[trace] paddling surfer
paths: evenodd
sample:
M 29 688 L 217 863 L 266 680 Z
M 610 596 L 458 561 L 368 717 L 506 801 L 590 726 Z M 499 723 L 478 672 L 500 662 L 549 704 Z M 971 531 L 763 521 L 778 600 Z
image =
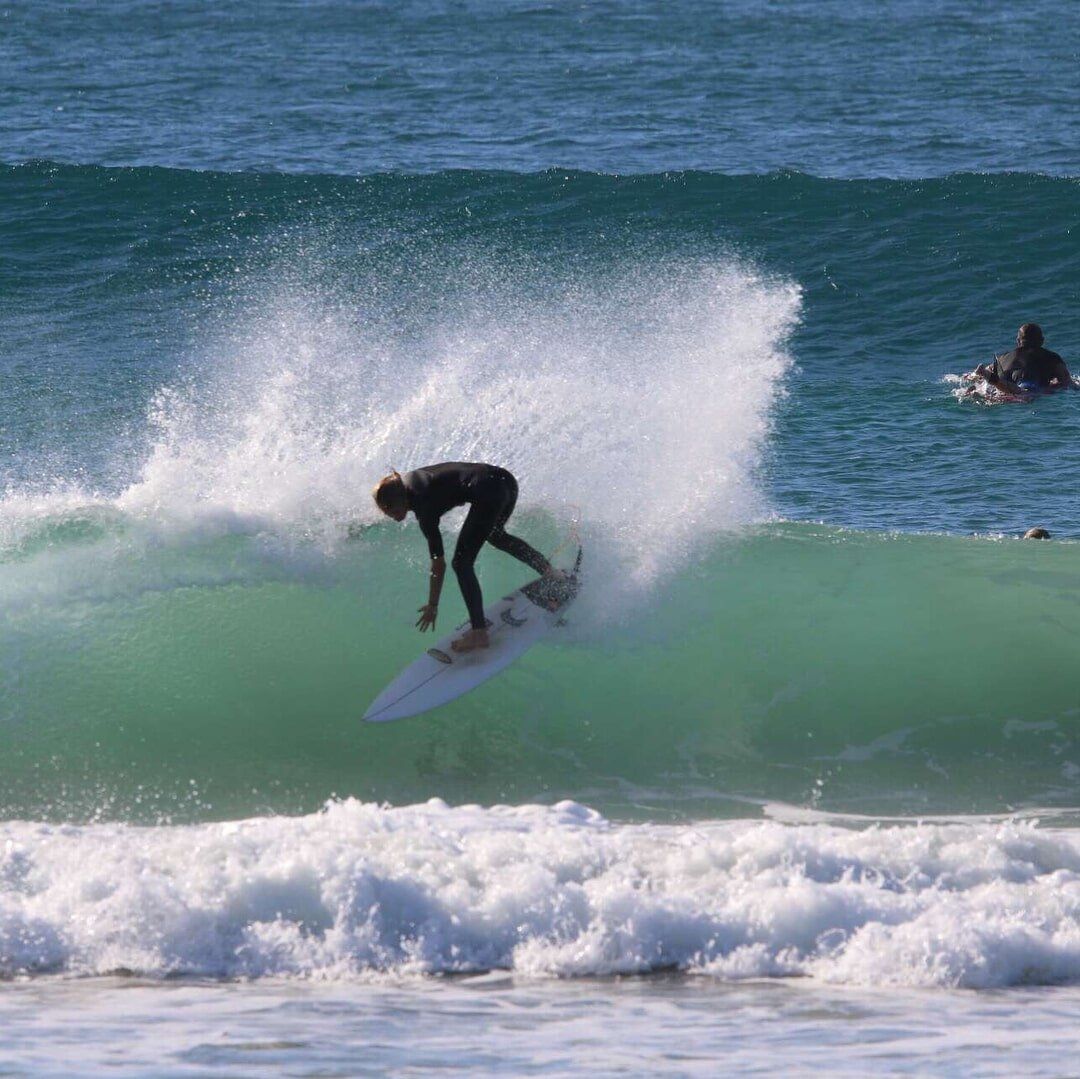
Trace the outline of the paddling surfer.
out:
M 450 509 L 467 504 L 471 506 L 462 527 L 451 563 L 469 614 L 471 628 L 450 646 L 459 653 L 490 647 L 481 590 L 473 565 L 485 541 L 548 577 L 559 576 L 548 560 L 528 544 L 504 529 L 514 509 L 518 495 L 518 482 L 508 470 L 490 464 L 451 462 L 421 467 L 403 475 L 395 471 L 383 478 L 372 491 L 375 503 L 383 513 L 400 523 L 412 511 L 428 543 L 431 563 L 428 603 L 421 607 L 416 625 L 422 631 L 434 629 L 446 566 L 439 520 Z
M 1028 322 L 1018 329 L 1015 349 L 995 358 L 992 364 L 978 365 L 972 375 L 983 378 L 990 384 L 1007 393 L 1035 393 L 1074 388 L 1067 365 L 1060 355 L 1043 347 L 1044 335 L 1040 325 Z

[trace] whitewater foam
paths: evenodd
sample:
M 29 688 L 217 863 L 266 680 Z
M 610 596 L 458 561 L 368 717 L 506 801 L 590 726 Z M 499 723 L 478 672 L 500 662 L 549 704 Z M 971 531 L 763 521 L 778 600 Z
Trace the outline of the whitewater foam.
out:
M 349 800 L 307 817 L 254 819 L 183 827 L 0 825 L 0 974 L 136 972 L 148 976 L 359 978 L 505 969 L 537 977 L 636 974 L 671 968 L 723 979 L 801 975 L 842 984 L 981 987 L 1074 981 L 1080 978 L 1080 841 L 1076 833 L 1041 830 L 1032 822 L 846 828 L 766 822 L 616 825 L 582 805 L 450 808 L 440 802 L 393 809 Z

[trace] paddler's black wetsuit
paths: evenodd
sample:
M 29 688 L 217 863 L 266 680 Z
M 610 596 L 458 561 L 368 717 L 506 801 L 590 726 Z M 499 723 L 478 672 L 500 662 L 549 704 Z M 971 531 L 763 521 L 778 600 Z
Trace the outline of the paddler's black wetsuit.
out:
M 1071 380 L 1067 366 L 1060 355 L 1039 345 L 1025 345 L 996 358 L 992 369 L 1000 381 L 1024 390 L 1042 390 L 1051 388 L 1051 380 L 1057 378 L 1059 387 L 1069 387 Z
M 523 562 L 542 574 L 551 571 L 547 559 L 524 541 L 506 532 L 505 525 L 515 506 L 518 494 L 518 482 L 509 471 L 489 464 L 450 462 L 419 468 L 402 476 L 410 508 L 428 542 L 431 559 L 445 557 L 439 522 L 449 509 L 469 503 L 470 507 L 458 538 L 452 562 L 474 630 L 485 628 L 481 589 L 473 567 L 484 541 Z

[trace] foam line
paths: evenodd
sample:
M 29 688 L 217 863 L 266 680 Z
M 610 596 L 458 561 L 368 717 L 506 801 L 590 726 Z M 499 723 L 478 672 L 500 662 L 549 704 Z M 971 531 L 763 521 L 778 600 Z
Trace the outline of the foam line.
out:
M 101 974 L 123 970 L 149 976 L 360 978 L 375 976 L 506 970 L 543 977 L 593 976 L 677 969 L 721 979 L 796 976 L 855 985 L 990 987 L 1080 980 L 1080 839 L 1021 823 L 852 828 L 751 823 L 618 826 L 576 802 L 544 807 L 449 808 L 438 801 L 399 810 L 345 800 L 307 817 L 255 819 L 192 827 L 0 825 L 0 976 L 54 972 Z

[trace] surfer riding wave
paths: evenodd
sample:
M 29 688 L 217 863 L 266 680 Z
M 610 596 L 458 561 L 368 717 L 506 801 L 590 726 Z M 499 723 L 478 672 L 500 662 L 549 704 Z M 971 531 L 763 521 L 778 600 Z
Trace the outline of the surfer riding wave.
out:
M 542 554 L 518 537 L 507 532 L 505 526 L 516 505 L 519 490 L 516 478 L 506 469 L 486 463 L 447 462 L 419 468 L 402 475 L 395 471 L 384 477 L 372 491 L 377 507 L 385 514 L 400 523 L 412 511 L 428 543 L 431 562 L 428 602 L 420 608 L 417 626 L 420 630 L 434 629 L 446 566 L 439 521 L 448 510 L 468 503 L 470 508 L 460 532 L 451 564 L 455 572 L 469 615 L 471 628 L 450 646 L 457 652 L 468 652 L 489 647 L 481 588 L 475 572 L 475 560 L 485 542 L 509 554 L 545 576 L 554 577 L 560 574 Z

